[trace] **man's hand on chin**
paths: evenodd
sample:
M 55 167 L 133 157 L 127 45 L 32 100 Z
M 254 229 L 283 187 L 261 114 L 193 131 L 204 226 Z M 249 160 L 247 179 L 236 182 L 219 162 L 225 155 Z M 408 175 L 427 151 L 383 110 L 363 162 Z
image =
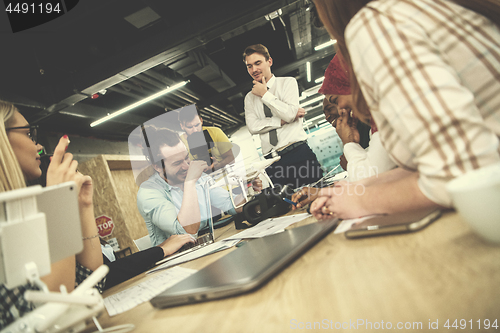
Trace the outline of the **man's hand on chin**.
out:
M 261 81 L 254 80 L 253 83 L 254 85 L 252 89 L 252 93 L 257 96 L 262 97 L 267 91 L 267 85 L 264 77 L 262 77 Z

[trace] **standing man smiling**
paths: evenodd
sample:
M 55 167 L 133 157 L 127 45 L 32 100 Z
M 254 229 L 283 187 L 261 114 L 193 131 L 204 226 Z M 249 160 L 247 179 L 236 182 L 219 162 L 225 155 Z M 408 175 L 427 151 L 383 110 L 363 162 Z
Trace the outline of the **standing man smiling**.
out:
M 263 155 L 267 158 L 271 158 L 274 150 L 282 158 L 266 169 L 273 183 L 298 187 L 314 182 L 323 176 L 320 165 L 314 153 L 307 144 L 307 135 L 302 126 L 305 110 L 299 107 L 299 94 L 298 85 L 295 79 L 291 77 L 275 77 L 270 70 L 274 60 L 270 57 L 268 49 L 262 44 L 247 46 L 243 53 L 243 60 L 247 67 L 248 73 L 253 79 L 253 89 L 245 96 L 245 114 L 246 124 L 251 134 L 260 134 Z

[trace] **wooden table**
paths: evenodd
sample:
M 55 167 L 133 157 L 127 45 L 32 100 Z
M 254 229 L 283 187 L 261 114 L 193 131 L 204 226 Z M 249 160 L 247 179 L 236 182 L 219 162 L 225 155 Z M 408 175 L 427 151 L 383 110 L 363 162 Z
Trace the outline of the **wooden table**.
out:
M 136 326 L 135 332 L 288 332 L 312 327 L 342 331 L 349 331 L 357 327 L 358 331 L 366 332 L 400 328 L 409 331 L 429 331 L 430 322 L 435 327 L 437 320 L 438 332 L 448 331 L 479 332 L 477 320 L 481 320 L 481 332 L 485 318 L 500 325 L 500 246 L 490 245 L 474 234 L 455 212 L 449 212 L 423 230 L 416 233 L 352 240 L 346 239 L 343 234 L 330 234 L 259 290 L 242 296 L 192 305 L 158 310 L 148 302 L 124 313 L 110 318 L 105 312 L 99 320 L 104 328 L 120 324 L 131 323 Z M 185 267 L 199 269 L 229 252 L 225 251 L 181 265 Z M 127 288 L 148 278 L 144 274 L 104 292 L 104 297 Z M 232 224 L 217 232 L 224 238 L 235 232 Z M 467 326 L 465 330 L 452 328 L 455 318 L 460 329 L 460 319 L 465 320 Z M 449 318 L 450 329 L 443 327 Z M 310 223 L 314 218 L 310 218 L 300 224 Z M 86 333 L 96 329 L 89 326 Z M 500 333 L 500 328 L 491 330 Z

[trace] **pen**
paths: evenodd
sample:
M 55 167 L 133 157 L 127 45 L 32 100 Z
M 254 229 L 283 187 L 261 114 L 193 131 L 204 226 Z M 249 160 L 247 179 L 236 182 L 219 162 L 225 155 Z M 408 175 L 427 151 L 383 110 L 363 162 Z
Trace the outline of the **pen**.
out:
M 284 201 L 295 206 L 298 204 L 294 202 L 289 199 L 285 198 L 283 198 Z

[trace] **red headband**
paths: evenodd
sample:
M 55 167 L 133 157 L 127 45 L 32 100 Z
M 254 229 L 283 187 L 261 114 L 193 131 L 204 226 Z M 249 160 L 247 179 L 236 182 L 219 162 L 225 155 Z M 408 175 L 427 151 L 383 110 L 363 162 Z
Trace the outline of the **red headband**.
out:
M 347 68 L 347 66 L 339 53 L 337 53 L 333 58 L 327 68 L 325 72 L 325 78 L 321 87 L 318 92 L 325 95 L 350 95 L 351 93 L 349 75 Z

